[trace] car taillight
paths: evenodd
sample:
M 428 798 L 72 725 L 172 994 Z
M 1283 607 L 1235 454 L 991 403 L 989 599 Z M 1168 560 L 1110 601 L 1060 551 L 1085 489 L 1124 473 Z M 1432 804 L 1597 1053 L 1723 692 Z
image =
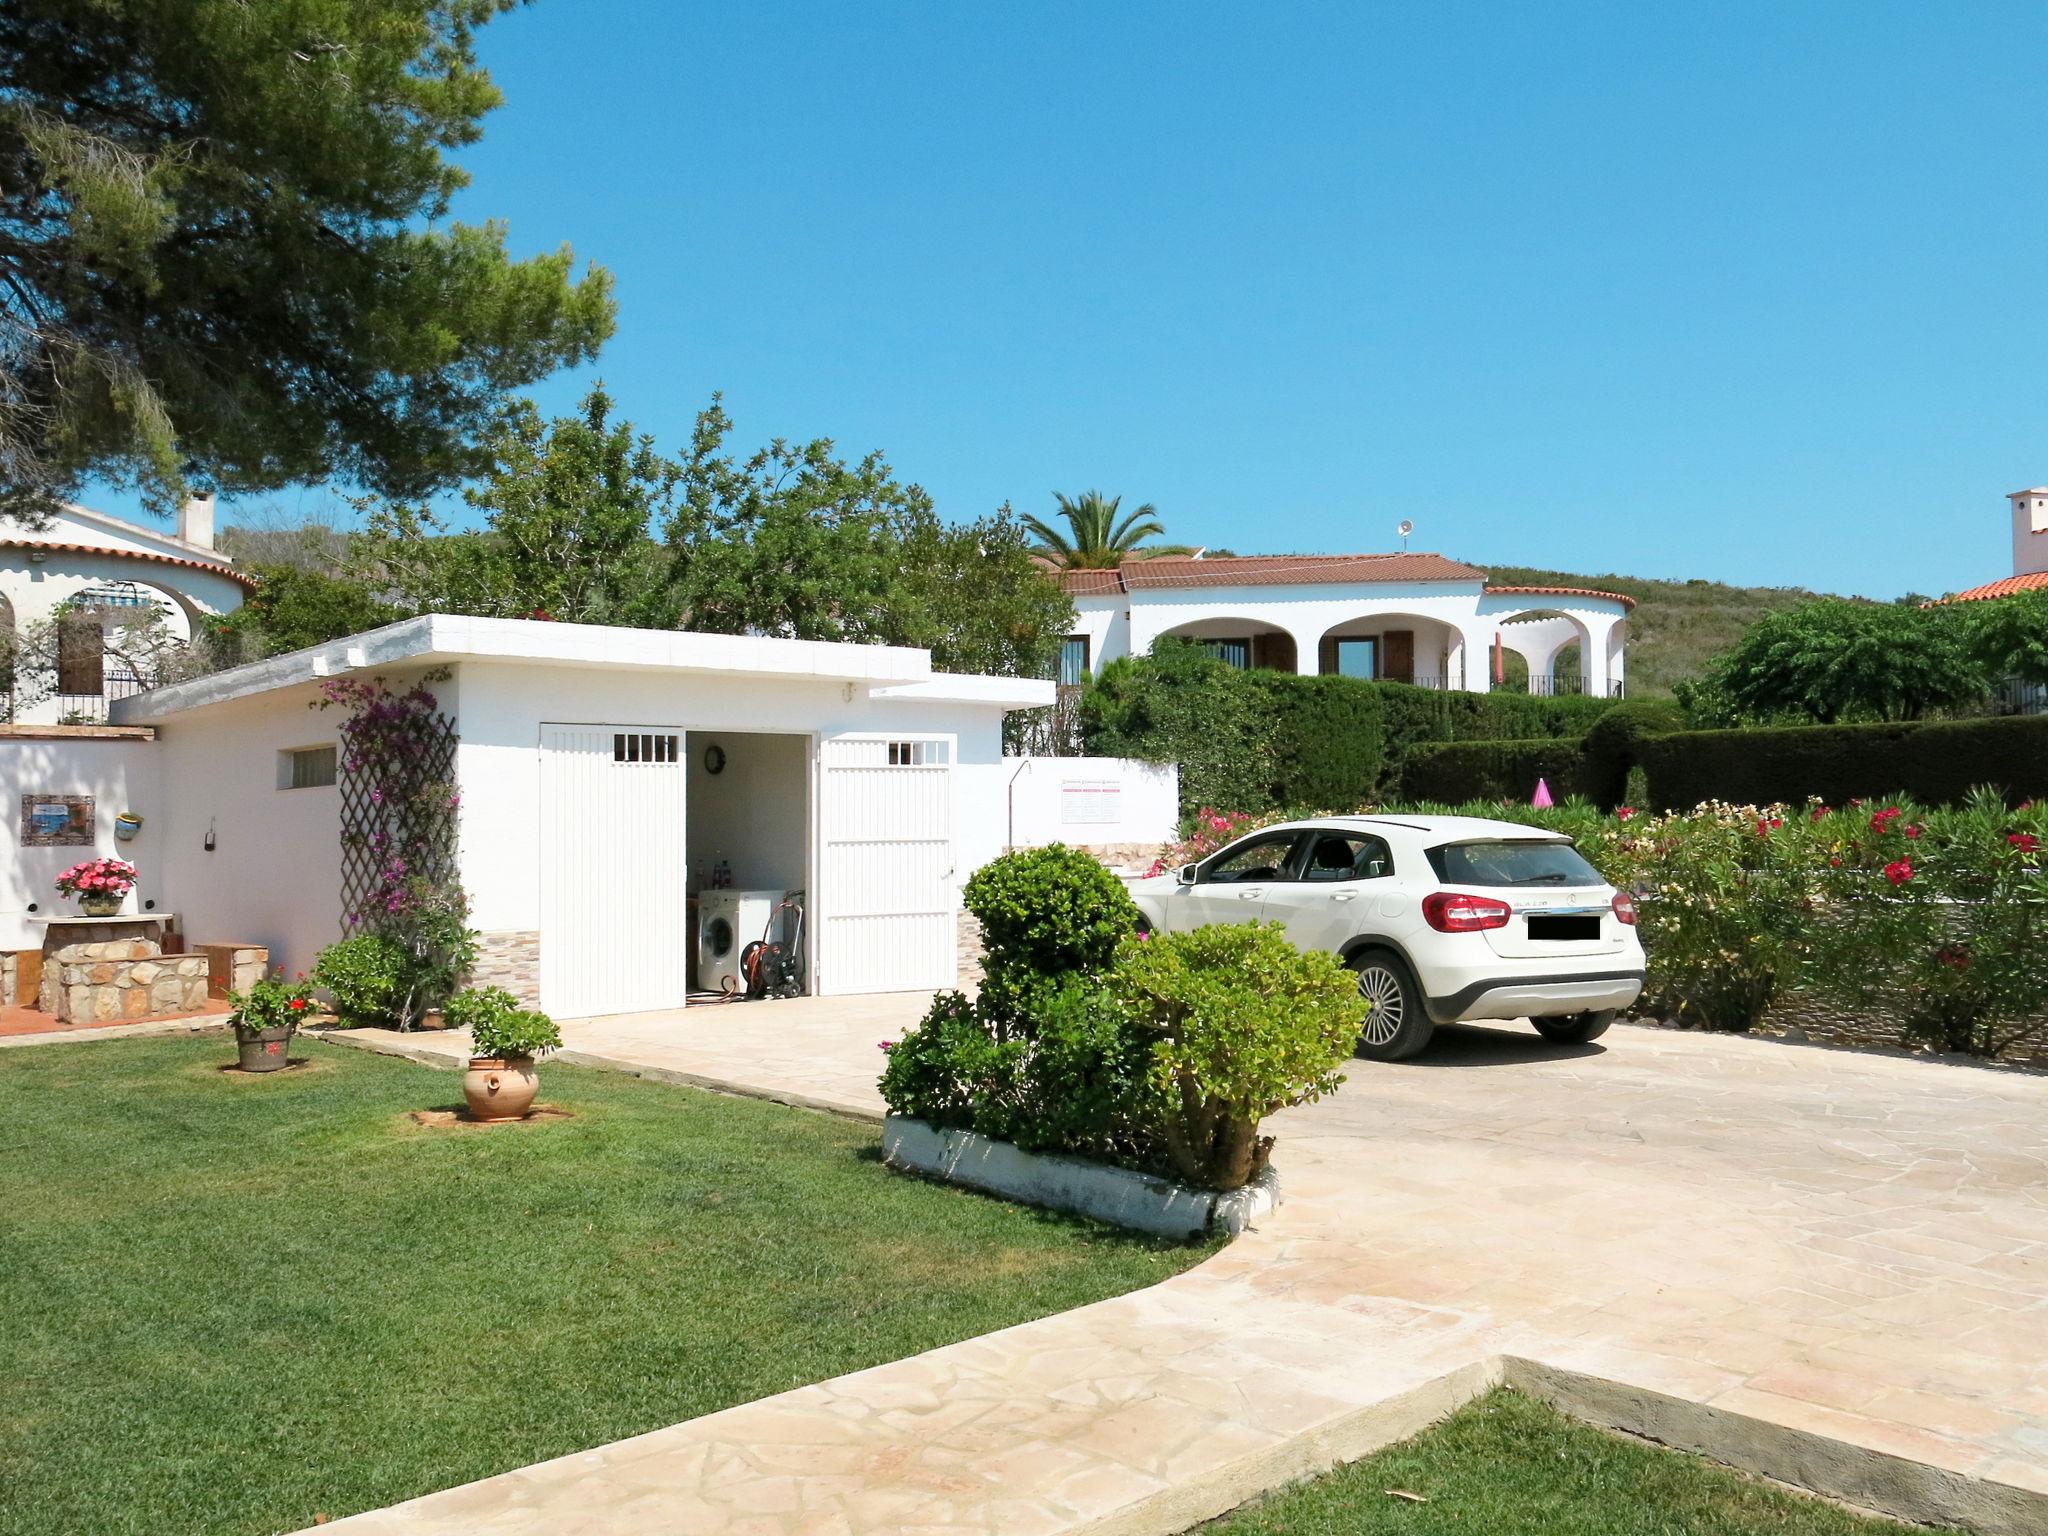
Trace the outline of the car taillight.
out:
M 1441 932 L 1469 932 L 1503 928 L 1509 923 L 1513 912 L 1509 903 L 1494 898 L 1464 893 L 1437 892 L 1425 897 L 1422 903 L 1423 915 L 1431 927 Z
M 1637 914 L 1633 897 L 1626 892 L 1617 891 L 1612 900 L 1612 910 L 1618 921 L 1625 925 L 1636 926 Z

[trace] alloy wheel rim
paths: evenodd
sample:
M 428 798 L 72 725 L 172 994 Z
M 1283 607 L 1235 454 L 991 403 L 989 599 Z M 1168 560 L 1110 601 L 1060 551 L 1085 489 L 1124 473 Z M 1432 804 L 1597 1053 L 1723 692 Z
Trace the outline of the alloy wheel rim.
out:
M 1358 992 L 1370 1005 L 1362 1030 L 1362 1038 L 1368 1045 L 1383 1046 L 1391 1042 L 1399 1032 L 1403 1021 L 1404 1001 L 1398 978 L 1384 966 L 1368 965 L 1357 972 Z

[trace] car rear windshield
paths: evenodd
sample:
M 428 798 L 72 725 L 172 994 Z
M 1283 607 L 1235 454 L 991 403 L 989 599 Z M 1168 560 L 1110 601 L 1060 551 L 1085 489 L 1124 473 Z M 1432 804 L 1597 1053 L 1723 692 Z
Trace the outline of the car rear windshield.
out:
M 1446 844 L 1428 850 L 1428 857 L 1439 878 L 1447 884 L 1482 886 L 1564 885 L 1574 886 L 1604 884 L 1603 878 L 1575 848 L 1567 842 L 1495 840 Z

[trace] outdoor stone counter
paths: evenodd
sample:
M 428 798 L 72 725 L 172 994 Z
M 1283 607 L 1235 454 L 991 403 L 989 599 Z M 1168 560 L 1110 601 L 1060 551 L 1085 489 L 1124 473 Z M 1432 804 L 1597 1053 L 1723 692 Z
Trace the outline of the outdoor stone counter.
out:
M 52 921 L 45 933 L 38 1007 L 62 1023 L 127 1023 L 160 1014 L 196 1012 L 207 1006 L 209 965 L 206 954 L 164 955 L 154 932 L 167 918 L 115 918 L 88 922 Z

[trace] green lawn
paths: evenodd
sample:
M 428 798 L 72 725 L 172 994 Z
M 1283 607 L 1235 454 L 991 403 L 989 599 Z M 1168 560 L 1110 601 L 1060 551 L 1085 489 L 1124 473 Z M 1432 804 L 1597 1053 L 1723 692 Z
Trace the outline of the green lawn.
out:
M 422 1129 L 408 1111 L 460 1103 L 456 1075 L 339 1046 L 299 1041 L 309 1067 L 265 1078 L 219 1072 L 233 1045 L 218 1037 L 132 1040 L 0 1051 L 0 1532 L 266 1533 L 289 1530 L 633 1434 L 1147 1285 L 1194 1263 L 1208 1250 L 1160 1245 L 887 1172 L 874 1126 L 588 1070 L 544 1066 L 542 1096 L 574 1117 L 516 1127 Z
M 1622 1536 L 1929 1536 L 1929 1528 L 1858 1516 L 1826 1502 L 1779 1489 L 1709 1461 L 1592 1429 L 1514 1391 L 1498 1390 L 1471 1404 L 1424 1434 L 1203 1526 L 1202 1536 Z M 1427 1503 L 1401 1499 L 1388 1490 L 1421 1495 Z

